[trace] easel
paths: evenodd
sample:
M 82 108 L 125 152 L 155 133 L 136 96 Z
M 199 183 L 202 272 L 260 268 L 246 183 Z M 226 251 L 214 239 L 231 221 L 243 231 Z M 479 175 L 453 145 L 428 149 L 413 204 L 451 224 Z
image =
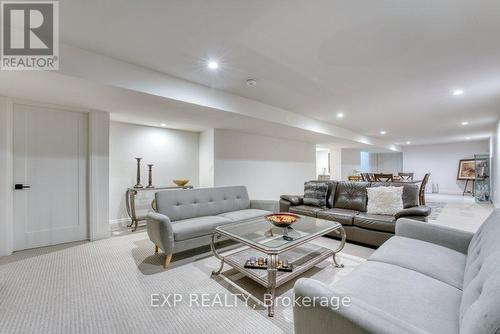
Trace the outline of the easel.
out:
M 463 193 L 463 197 L 466 194 L 472 194 L 472 196 L 475 196 L 475 179 L 466 179 L 465 187 Z M 469 181 L 473 182 L 472 183 L 472 190 L 467 190 L 468 188 Z

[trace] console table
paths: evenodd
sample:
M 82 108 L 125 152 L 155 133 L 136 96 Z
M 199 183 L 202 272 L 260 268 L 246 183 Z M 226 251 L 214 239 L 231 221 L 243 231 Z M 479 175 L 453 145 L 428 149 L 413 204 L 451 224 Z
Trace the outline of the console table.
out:
M 139 221 L 145 221 L 147 214 L 151 208 L 151 204 L 154 199 L 155 192 L 164 190 L 187 189 L 191 189 L 194 187 L 190 185 L 181 187 L 177 186 L 172 186 L 149 188 L 128 188 L 126 192 L 126 196 L 125 200 L 126 204 L 126 209 L 128 214 L 131 219 L 131 223 L 126 227 L 131 227 L 133 232 L 137 229 Z M 139 194 L 145 195 L 138 199 Z

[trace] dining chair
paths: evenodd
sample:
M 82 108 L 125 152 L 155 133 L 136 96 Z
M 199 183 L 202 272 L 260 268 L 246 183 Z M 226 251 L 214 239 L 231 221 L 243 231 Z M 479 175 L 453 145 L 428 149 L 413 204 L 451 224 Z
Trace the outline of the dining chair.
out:
M 362 181 L 365 182 L 369 182 L 370 180 L 369 173 L 360 173 L 361 175 Z
M 420 186 L 419 193 L 419 201 L 420 205 L 426 205 L 425 196 L 425 191 L 426 185 L 428 182 L 429 178 L 431 174 L 430 173 L 426 173 L 424 177 Z
M 413 181 L 414 175 L 414 174 L 412 171 L 411 173 L 399 172 L 398 174 L 401 178 L 402 181 Z
M 393 174 L 387 174 L 379 173 L 375 173 L 374 176 L 375 181 L 378 182 L 392 182 L 393 180 Z

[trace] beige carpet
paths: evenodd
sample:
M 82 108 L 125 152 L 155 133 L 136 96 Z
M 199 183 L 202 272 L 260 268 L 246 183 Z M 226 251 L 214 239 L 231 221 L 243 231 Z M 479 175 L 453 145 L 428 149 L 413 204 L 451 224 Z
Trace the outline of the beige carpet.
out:
M 163 254 L 154 255 L 154 248 L 142 230 L 132 234 L 126 234 L 95 242 L 74 243 L 19 252 L 7 257 L 0 258 L 0 333 L 202 333 L 293 333 L 293 308 L 278 305 L 275 318 L 269 318 L 265 309 L 256 301 L 245 304 L 242 297 L 230 307 L 199 307 L 183 302 L 174 307 L 151 308 L 151 294 L 180 293 L 187 299 L 189 293 L 206 293 L 214 300 L 215 296 L 227 296 L 233 302 L 231 293 L 240 294 L 245 290 L 260 299 L 265 291 L 263 287 L 226 266 L 223 276 L 215 279 L 210 277 L 211 271 L 218 267 L 218 262 L 206 249 L 177 256 L 168 271 L 162 269 Z M 329 258 L 303 275 L 330 284 L 345 276 L 364 260 L 373 250 L 349 244 L 340 258 L 346 268 L 335 269 Z M 277 289 L 278 296 L 290 296 L 294 280 Z M 321 245 L 334 248 L 338 242 L 327 238 L 318 241 Z

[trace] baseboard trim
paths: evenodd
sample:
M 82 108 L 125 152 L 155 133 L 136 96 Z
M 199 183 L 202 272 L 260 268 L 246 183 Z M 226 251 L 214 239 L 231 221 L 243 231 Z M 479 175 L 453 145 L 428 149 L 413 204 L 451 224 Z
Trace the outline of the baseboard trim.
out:
M 435 193 L 430 192 L 426 192 L 426 194 L 437 195 L 462 195 L 462 192 L 459 192 L 451 190 L 447 191 L 446 189 L 444 190 L 440 190 L 439 192 Z
M 127 217 L 128 218 L 121 218 L 117 219 L 109 220 L 109 224 L 112 225 L 117 224 L 121 225 L 128 224 L 126 225 L 130 224 L 131 220 L 131 219 Z

